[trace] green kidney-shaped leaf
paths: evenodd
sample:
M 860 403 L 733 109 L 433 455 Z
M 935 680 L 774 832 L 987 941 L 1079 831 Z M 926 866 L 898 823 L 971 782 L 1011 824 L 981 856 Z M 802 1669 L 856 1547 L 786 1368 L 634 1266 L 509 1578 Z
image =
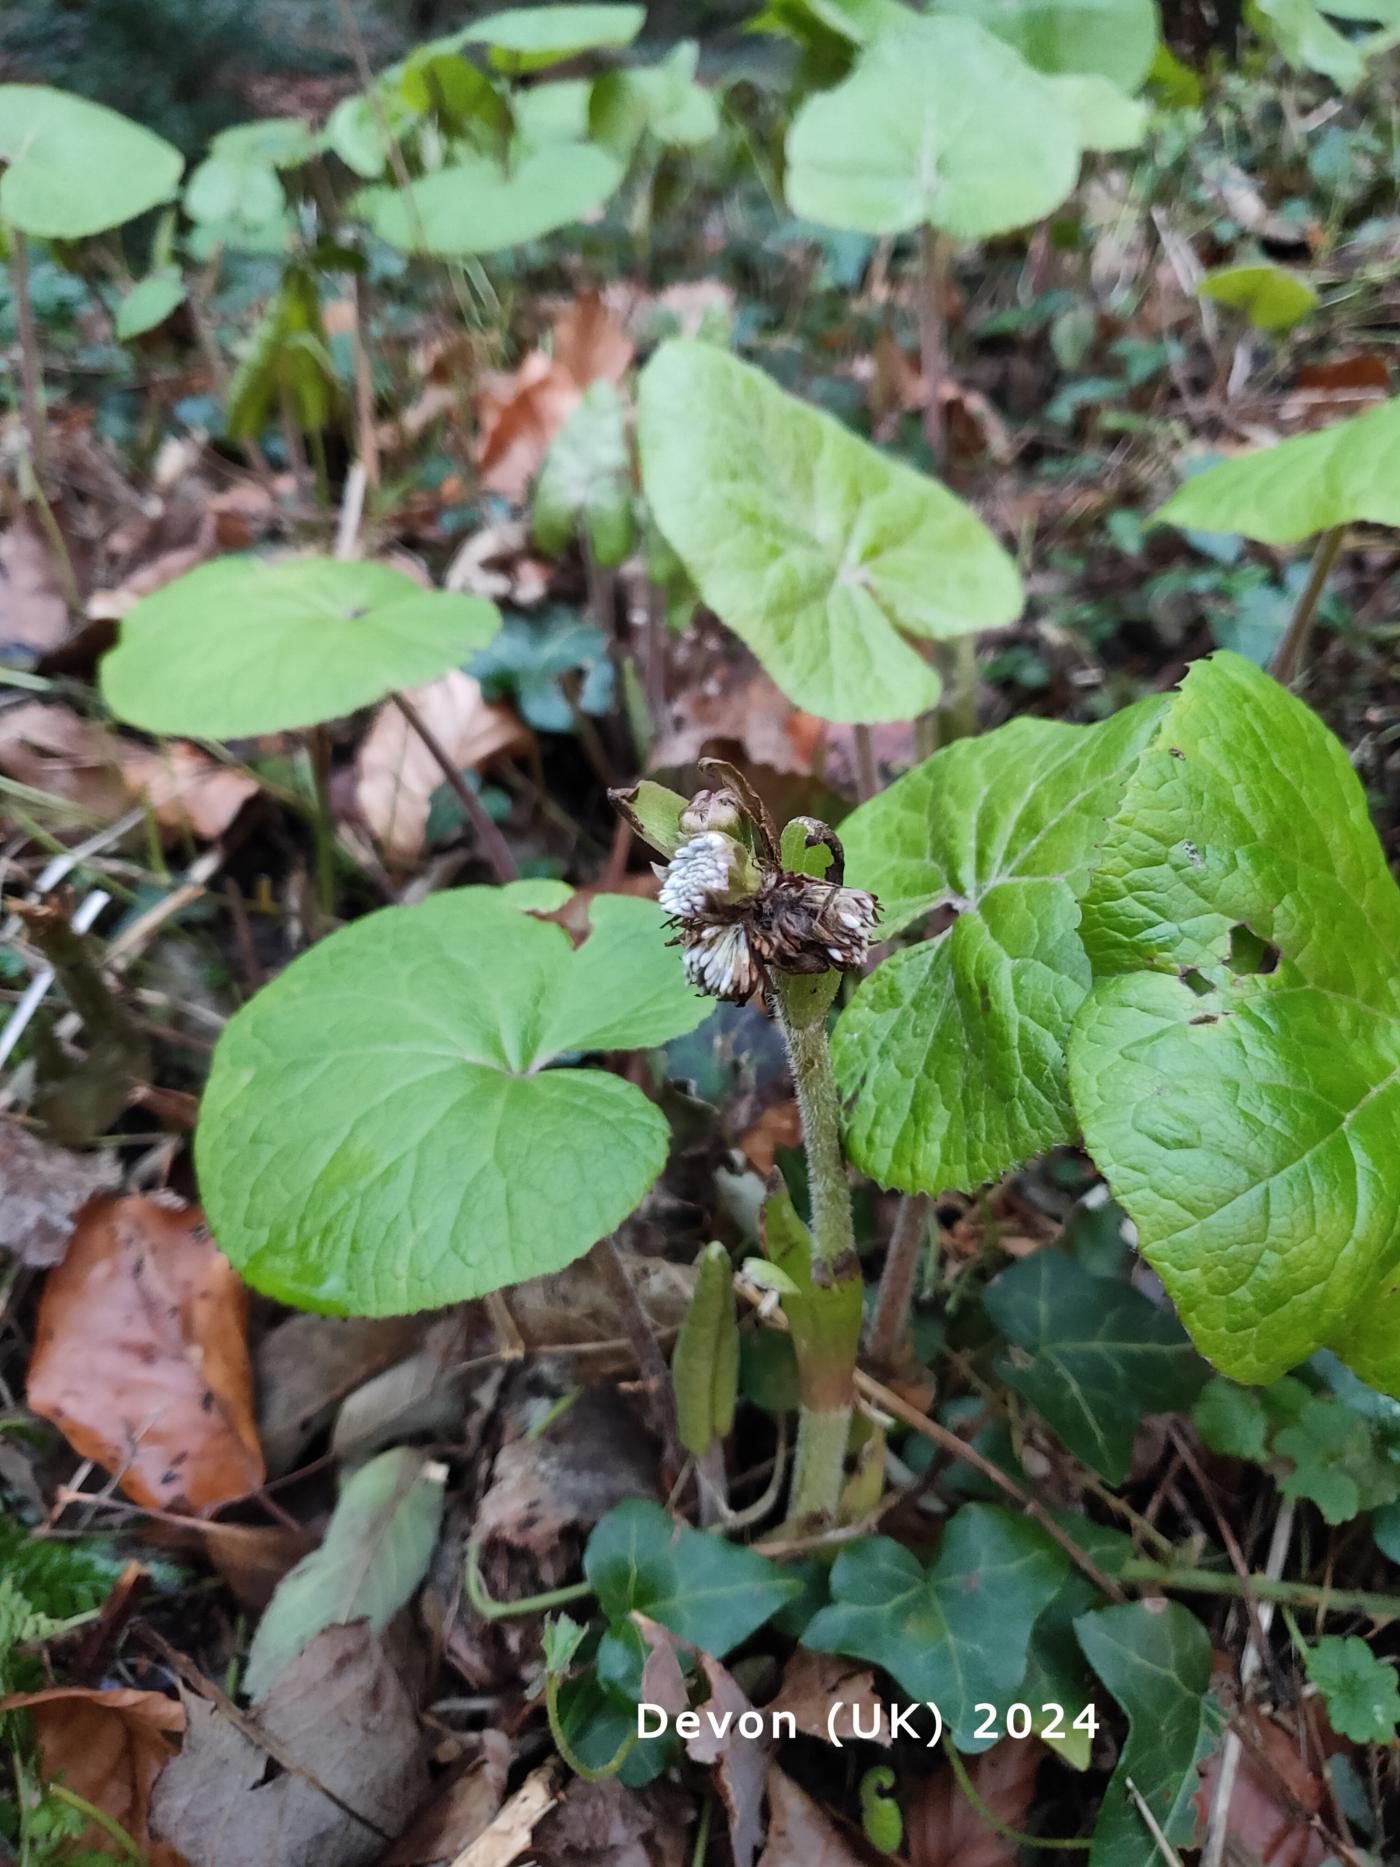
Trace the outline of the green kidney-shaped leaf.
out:
M 1159 41 L 1155 0 L 941 0 L 941 10 L 971 18 L 1015 48 L 1029 65 L 1046 74 L 1088 74 L 1102 76 L 1124 92 L 1135 92 L 1148 76 Z
M 1220 267 L 1206 274 L 1198 288 L 1199 295 L 1241 311 L 1255 328 L 1266 331 L 1283 331 L 1291 328 L 1314 309 L 1320 301 L 1316 289 L 1306 280 L 1281 266 L 1265 263 Z
M 1087 1142 L 1201 1351 L 1234 1380 L 1267 1383 L 1326 1345 L 1378 1387 L 1400 1392 L 1400 976 L 1400 898 L 1344 748 L 1306 707 L 1250 662 L 1222 652 L 1193 666 L 1127 786 L 1084 903 L 1083 937 L 1098 980 L 1071 1032 L 1070 1083 Z
M 1268 21 L 1280 53 L 1295 70 L 1313 71 L 1327 77 L 1342 90 L 1354 89 L 1365 75 L 1366 60 L 1362 44 L 1345 36 L 1333 26 L 1313 0 L 1256 0 L 1259 14 Z M 1341 11 L 1330 4 L 1325 11 Z
M 877 37 L 842 84 L 810 98 L 798 112 L 788 136 L 786 194 L 794 212 L 815 222 L 871 234 L 897 233 L 930 224 L 956 238 L 980 240 L 1038 221 L 1065 200 L 1077 178 L 1081 150 L 1074 115 L 1053 88 L 1017 52 L 970 19 L 933 15 Z
M 117 309 L 115 320 L 116 335 L 122 342 L 150 332 L 164 321 L 185 299 L 185 286 L 178 273 L 161 271 L 151 274 L 136 284 L 123 298 Z
M 490 49 L 493 63 L 506 70 L 523 73 L 563 62 L 592 50 L 623 47 L 635 39 L 645 21 L 646 9 L 643 5 L 582 3 L 522 7 L 492 15 L 451 36 L 448 44 L 486 44 Z
M 1083 150 L 1113 152 L 1134 148 L 1144 138 L 1148 120 L 1148 107 L 1142 100 L 1129 95 L 1107 78 L 1091 73 L 1068 73 L 1048 78 L 1062 104 L 1074 117 Z
M 116 227 L 166 200 L 177 185 L 184 165 L 180 152 L 152 132 L 105 107 L 44 85 L 0 84 L 0 185 L 0 218 L 28 234 L 46 238 L 79 239 Z
M 593 137 L 624 160 L 629 159 L 642 137 L 649 133 L 666 147 L 696 147 L 719 133 L 719 107 L 710 91 L 694 82 L 699 50 L 694 40 L 676 46 L 662 63 L 652 68 L 632 68 L 606 73 L 592 86 L 587 107 L 587 121 Z
M 401 688 L 422 684 L 459 665 L 492 640 L 501 620 L 493 605 L 478 598 L 426 591 L 410 577 L 387 566 L 312 558 L 269 562 L 249 557 L 229 557 L 204 565 L 137 603 L 123 620 L 118 644 L 101 663 L 101 692 L 116 715 L 148 731 L 226 739 L 305 727 L 355 711 Z
M 1001 1378 L 1031 1404 L 1076 1456 L 1115 1485 L 1128 1477 L 1137 1427 L 1145 1413 L 1174 1411 L 1189 1406 L 1199 1392 L 1207 1372 L 1175 1318 L 1126 1284 L 1096 1277 L 1059 1251 L 1042 1250 L 1009 1267 L 983 1293 L 983 1304 L 996 1329 L 1021 1353 L 1000 1366 Z
M 399 1447 L 379 1454 L 346 1480 L 319 1547 L 303 1558 L 279 1583 L 256 1630 L 243 1687 L 252 1698 L 263 1696 L 280 1672 L 326 1627 L 364 1619 L 379 1633 L 413 1594 L 427 1571 L 441 1526 L 446 1468 L 413 1449 Z
M 802 1592 L 801 1583 L 755 1551 L 676 1523 L 659 1505 L 643 1500 L 629 1500 L 613 1508 L 591 1532 L 584 1558 L 584 1570 L 608 1619 L 617 1624 L 636 1611 L 661 1624 L 683 1639 L 720 1659 Z
M 1321 531 L 1356 522 L 1400 526 L 1400 398 L 1396 399 L 1317 433 L 1295 437 L 1224 462 L 1188 479 L 1155 515 L 1158 520 L 1184 528 L 1240 534 L 1274 545 L 1292 544 Z
M 637 416 L 644 484 L 655 518 L 712 609 L 743 639 L 794 703 L 831 720 L 868 722 L 912 718 L 938 698 L 938 679 L 906 637 L 937 639 L 1004 624 L 1019 614 L 1023 595 L 1014 565 L 978 517 L 942 486 L 878 452 L 825 414 L 790 396 L 760 372 L 701 341 L 673 341 L 662 346 L 642 373 Z
M 253 1286 L 294 1305 L 337 1313 L 391 1315 L 460 1301 L 566 1266 L 634 1209 L 664 1164 L 670 1134 L 664 1117 L 637 1087 L 602 1069 L 549 1068 L 563 1055 L 657 1044 L 696 1027 L 710 1007 L 686 987 L 678 954 L 665 944 L 659 910 L 650 902 L 606 895 L 594 901 L 590 938 L 575 952 L 562 928 L 522 913 L 508 889 L 470 888 L 369 915 L 319 943 L 244 1006 L 221 1035 L 203 1102 L 196 1151 L 202 1194 L 221 1247 Z
M 528 150 L 518 165 L 508 171 L 484 155 L 468 155 L 403 187 L 379 186 L 360 191 L 351 201 L 351 210 L 365 217 L 382 240 L 405 251 L 443 256 L 492 253 L 540 237 L 579 220 L 604 204 L 622 179 L 623 166 L 612 154 L 591 144 L 548 142 Z
M 1000 1713 L 1013 1700 L 1025 1672 L 1032 1629 L 1062 1583 L 1067 1565 L 1063 1552 L 1034 1524 L 994 1505 L 968 1504 L 957 1512 L 945 1532 L 935 1564 L 927 1570 L 912 1552 L 885 1536 L 863 1539 L 840 1553 L 831 1573 L 832 1603 L 816 1613 L 802 1637 L 808 1648 L 860 1657 L 883 1667 L 912 1699 L 938 1705 L 950 1736 L 961 1751 L 981 1750 L 993 1739 L 976 1739 L 977 1704 L 992 1703 Z
M 1190 1847 L 1195 1837 L 1193 1799 L 1199 1788 L 1196 1766 L 1213 1729 L 1207 1694 L 1210 1682 L 1210 1640 L 1203 1626 L 1179 1603 L 1158 1601 L 1111 1606 L 1085 1615 L 1075 1622 L 1075 1632 L 1086 1659 L 1129 1718 L 1130 1732 L 1101 1805 L 1087 1867 L 1142 1867 L 1153 1858 L 1153 1843 L 1125 1784 L 1131 1780 L 1171 1844 Z
M 1162 703 L 1148 700 L 1093 728 L 1028 718 L 941 751 L 853 814 L 842 826 L 849 881 L 879 895 L 888 934 L 935 910 L 956 913 L 951 926 L 929 940 L 892 954 L 862 984 L 835 1029 L 835 1066 L 848 1106 L 847 1143 L 856 1164 L 883 1184 L 910 1190 L 970 1189 L 1073 1135 L 1064 1053 L 1070 1023 L 1090 984 L 1090 967 L 1078 935 L 1079 900 L 1106 817 L 1116 807 L 1128 770 L 1150 736 Z
M 610 569 L 622 564 L 633 543 L 632 470 L 625 404 L 610 382 L 593 383 L 552 442 L 534 491 L 532 525 L 535 542 L 545 551 L 560 555 L 581 531 L 597 564 Z

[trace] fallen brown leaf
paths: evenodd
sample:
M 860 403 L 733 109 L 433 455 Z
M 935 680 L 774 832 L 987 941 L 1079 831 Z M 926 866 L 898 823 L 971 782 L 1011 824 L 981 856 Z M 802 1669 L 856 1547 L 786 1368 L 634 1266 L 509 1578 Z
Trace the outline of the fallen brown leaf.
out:
M 423 1328 L 422 1318 L 359 1319 L 302 1314 L 285 1318 L 263 1337 L 256 1350 L 259 1431 L 269 1471 L 278 1476 L 290 1469 L 308 1442 L 330 1422 L 338 1407 L 357 1387 L 418 1348 Z
M 726 1815 L 734 1867 L 751 1867 L 763 1837 L 762 1810 L 767 1771 L 766 1746 L 737 1733 L 738 1719 L 753 1706 L 726 1668 L 706 1652 L 697 1655 L 709 1687 L 709 1697 L 699 1709 L 701 1721 L 698 1734 L 685 1742 L 691 1760 L 714 1768 L 714 1782 Z M 721 1736 L 709 1720 L 721 1721 L 727 1716 L 733 1721 Z
M 77 805 L 96 820 L 108 821 L 122 814 L 131 798 L 121 772 L 122 742 L 65 706 L 34 701 L 0 711 L 0 771 L 19 782 Z
M 134 796 L 146 799 L 159 826 L 209 840 L 222 835 L 248 800 L 258 793 L 258 783 L 244 772 L 220 763 L 187 742 L 169 741 L 159 749 L 136 745 L 122 747 L 121 773 Z
M 911 1798 L 906 1817 L 905 1851 L 911 1867 L 1016 1867 L 1018 1852 L 1014 1845 L 988 1826 L 964 1794 L 951 1770 L 945 1769 L 921 1782 Z M 1031 1805 L 1037 1770 L 1045 1752 L 1038 1743 L 1026 1740 L 1005 1740 L 968 1762 L 968 1774 L 987 1809 L 1008 1826 L 1022 1828 Z
M 38 658 L 62 645 L 70 631 L 68 605 L 52 547 L 38 523 L 23 508 L 0 536 L 0 660 L 13 662 L 23 657 Z
M 770 1815 L 767 1842 L 757 1867 L 866 1867 L 864 1862 L 822 1809 L 777 1766 L 769 1764 L 767 1786 Z
M 56 1424 L 76 1451 L 116 1475 L 127 1496 L 147 1507 L 204 1511 L 246 1494 L 263 1482 L 264 1470 L 253 1414 L 251 1369 L 246 1342 L 247 1290 L 210 1238 L 198 1210 L 175 1211 L 148 1197 L 96 1199 L 86 1207 L 62 1263 L 48 1273 L 41 1299 L 27 1393 L 31 1409 Z
M 752 1167 L 766 1178 L 773 1170 L 777 1148 L 799 1148 L 802 1140 L 801 1118 L 796 1102 L 789 1099 L 777 1103 L 762 1111 L 756 1120 L 740 1138 L 740 1148 Z
M 11 1118 L 0 1120 L 0 1249 L 10 1251 L 31 1267 L 48 1268 L 60 1262 L 79 1213 L 92 1196 L 113 1189 L 120 1182 L 120 1166 L 112 1152 L 79 1153 L 59 1146 L 35 1134 Z
M 460 1308 L 436 1316 L 424 1326 L 421 1346 L 412 1354 L 377 1373 L 345 1399 L 336 1417 L 330 1449 L 337 1461 L 362 1460 L 376 1450 L 419 1434 L 448 1435 L 464 1425 L 462 1364 L 466 1358 L 465 1316 Z
M 357 755 L 356 803 L 389 863 L 412 864 L 422 851 L 433 794 L 445 783 L 441 766 L 395 704 L 387 701 L 378 711 Z M 409 698 L 459 770 L 479 770 L 498 757 L 526 752 L 533 736 L 510 706 L 485 701 L 479 681 L 456 669 L 436 680 L 409 692 Z
M 769 1718 L 780 1712 L 791 1713 L 800 1732 L 829 1742 L 833 1735 L 844 1741 L 879 1727 L 878 1741 L 887 1745 L 891 1740 L 883 1702 L 875 1690 L 873 1671 L 845 1658 L 798 1647 L 785 1667 L 779 1693 L 764 1709 Z M 831 1707 L 838 1702 L 844 1706 L 833 1731 L 827 1727 Z M 856 1731 L 855 1715 L 859 1716 L 861 1732 Z
M 120 1688 L 99 1691 L 78 1687 L 57 1687 L 0 1700 L 0 1711 L 27 1709 L 33 1722 L 43 1781 L 59 1780 L 125 1829 L 152 1867 L 181 1867 L 182 1858 L 174 1847 L 152 1841 L 149 1819 L 152 1794 L 158 1778 L 177 1753 L 169 1737 L 186 1729 L 184 1706 L 161 1693 Z M 77 1844 L 103 1855 L 122 1852 L 107 1833 L 90 1823 Z
M 280 1581 L 301 1559 L 317 1546 L 317 1537 L 309 1531 L 280 1524 L 254 1525 L 212 1522 L 193 1534 L 202 1538 L 205 1553 L 243 1607 L 252 1612 L 263 1611 Z
M 306 1775 L 282 1769 L 216 1706 L 192 1693 L 184 1695 L 188 1726 L 183 1750 L 162 1775 L 151 1804 L 151 1830 L 182 1852 L 195 1867 L 366 1867 L 403 1828 L 426 1787 L 421 1735 L 412 1702 L 379 1641 L 363 1621 L 325 1629 L 278 1677 L 266 1697 L 251 1709 L 255 1722 Z
M 501 1731 L 487 1729 L 468 1741 L 472 1746 L 442 1782 L 385 1859 L 384 1867 L 436 1867 L 436 1863 L 453 1861 L 491 1826 L 501 1810 L 511 1757 L 511 1743 Z
M 1330 1852 L 1300 1810 L 1316 1813 L 1323 1806 L 1324 1784 L 1299 1756 L 1296 1741 L 1270 1717 L 1255 1718 L 1252 1733 L 1263 1755 L 1257 1759 L 1250 1744 L 1244 1745 L 1230 1803 L 1228 1834 L 1242 1853 L 1261 1867 L 1321 1867 Z M 1222 1755 L 1218 1748 L 1200 1768 L 1200 1786 L 1195 1799 L 1202 1838 L 1213 1803 Z M 1280 1792 L 1283 1785 L 1293 1798 L 1292 1807 Z
M 551 1760 L 530 1773 L 481 1834 L 452 1861 L 452 1867 L 509 1867 L 529 1845 L 536 1828 L 558 1799 L 555 1784 L 558 1766 Z
M 714 680 L 686 689 L 673 710 L 673 725 L 653 746 L 649 762 L 654 771 L 690 765 L 703 755 L 727 745 L 737 745 L 745 762 L 766 766 L 777 772 L 807 774 L 812 770 L 813 757 L 826 738 L 825 723 L 793 707 L 773 681 L 761 672 L 731 668 L 721 671 Z
M 689 1858 L 687 1829 L 692 1818 L 691 1804 L 681 1793 L 666 1783 L 654 1783 L 641 1790 L 630 1790 L 614 1779 L 592 1784 L 576 1778 L 569 1783 L 563 1798 L 535 1828 L 530 1855 L 539 1867 L 681 1867 Z M 504 1864 L 511 1856 L 484 1856 L 480 1863 L 468 1852 L 468 1867 L 487 1867 L 487 1862 Z
M 550 351 L 532 350 L 514 372 L 488 372 L 482 376 L 478 395 L 476 460 L 481 488 L 521 504 L 553 440 L 588 387 L 596 381 L 620 382 L 633 357 L 632 342 L 594 294 L 586 294 L 565 311 L 554 326 Z

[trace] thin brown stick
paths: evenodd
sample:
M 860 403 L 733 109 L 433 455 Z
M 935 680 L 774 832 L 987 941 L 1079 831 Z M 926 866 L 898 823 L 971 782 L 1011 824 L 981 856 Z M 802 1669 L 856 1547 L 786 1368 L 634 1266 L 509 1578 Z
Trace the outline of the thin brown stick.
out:
M 609 1236 L 597 1241 L 588 1257 L 607 1289 L 617 1312 L 617 1318 L 637 1362 L 650 1401 L 653 1422 L 665 1446 L 668 1461 L 677 1473 L 685 1463 L 685 1454 L 680 1445 L 670 1371 L 654 1327 L 633 1282 L 615 1239 Z
M 400 692 L 392 695 L 391 699 L 437 763 L 447 783 L 462 804 L 484 857 L 502 885 L 518 879 L 519 870 L 509 846 L 499 828 L 491 819 L 478 795 L 467 782 L 414 703 Z
M 20 354 L 21 400 L 35 476 L 41 484 L 46 480 L 49 466 L 47 416 L 44 402 L 42 365 L 37 328 L 33 314 L 26 235 L 12 227 L 10 265 L 15 302 Z
M 1276 654 L 1271 671 L 1282 685 L 1290 685 L 1298 676 L 1311 636 L 1316 614 L 1328 580 L 1345 542 L 1346 526 L 1337 526 L 1324 534 L 1314 558 L 1307 582 L 1298 600 Z
M 928 1194 L 906 1194 L 899 1204 L 867 1338 L 867 1351 L 873 1364 L 883 1370 L 893 1365 L 906 1326 L 922 1252 L 929 1235 L 933 1206 Z

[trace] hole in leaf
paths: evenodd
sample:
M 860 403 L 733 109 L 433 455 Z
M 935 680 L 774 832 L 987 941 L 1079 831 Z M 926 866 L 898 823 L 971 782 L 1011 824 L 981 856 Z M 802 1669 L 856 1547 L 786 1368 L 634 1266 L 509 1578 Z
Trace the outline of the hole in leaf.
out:
M 1182 971 L 1179 976 L 1182 982 L 1197 996 L 1208 996 L 1214 989 L 1209 980 L 1198 969 L 1190 968 Z
M 1246 925 L 1237 923 L 1231 930 L 1227 963 L 1236 976 L 1267 975 L 1275 971 L 1280 963 L 1281 954 L 1278 948 L 1262 938 Z

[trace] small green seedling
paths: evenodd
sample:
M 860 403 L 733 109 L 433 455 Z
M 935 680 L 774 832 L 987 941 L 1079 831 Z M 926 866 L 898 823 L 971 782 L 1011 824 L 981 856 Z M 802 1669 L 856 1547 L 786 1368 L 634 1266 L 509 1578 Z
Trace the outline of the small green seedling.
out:
M 1284 267 L 1264 262 L 1239 264 L 1218 268 L 1206 274 L 1198 288 L 1199 296 L 1240 311 L 1254 329 L 1269 333 L 1284 333 L 1294 328 L 1318 306 L 1320 296 L 1310 282 Z

